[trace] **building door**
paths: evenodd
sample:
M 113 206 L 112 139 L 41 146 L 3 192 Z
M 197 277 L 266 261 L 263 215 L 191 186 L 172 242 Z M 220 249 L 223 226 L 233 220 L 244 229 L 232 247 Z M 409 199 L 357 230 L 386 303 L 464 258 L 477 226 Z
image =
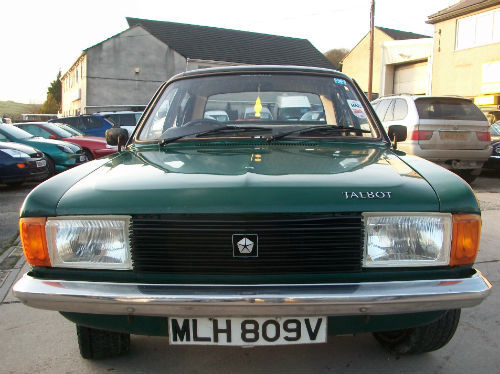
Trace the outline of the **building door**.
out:
M 401 65 L 396 65 L 394 69 L 394 79 L 393 94 L 425 94 L 427 86 L 427 61 L 414 63 Z

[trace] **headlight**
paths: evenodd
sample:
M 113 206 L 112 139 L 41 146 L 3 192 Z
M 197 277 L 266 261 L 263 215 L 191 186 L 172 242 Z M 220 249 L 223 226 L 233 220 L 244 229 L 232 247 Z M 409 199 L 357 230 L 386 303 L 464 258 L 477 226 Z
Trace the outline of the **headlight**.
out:
M 364 213 L 365 227 L 365 240 L 364 267 L 407 267 L 430 266 L 444 266 L 449 265 L 452 233 L 452 218 L 451 214 L 410 213 L 406 214 Z
M 1 149 L 0 151 L 2 151 L 12 157 L 17 158 L 30 158 L 29 154 L 13 149 Z
M 75 153 L 71 148 L 65 145 L 57 145 L 58 148 L 62 151 L 66 153 Z
M 131 264 L 128 231 L 130 217 L 115 216 L 111 217 L 83 217 L 49 218 L 45 227 L 48 250 L 52 266 L 59 267 L 122 269 L 131 269 Z

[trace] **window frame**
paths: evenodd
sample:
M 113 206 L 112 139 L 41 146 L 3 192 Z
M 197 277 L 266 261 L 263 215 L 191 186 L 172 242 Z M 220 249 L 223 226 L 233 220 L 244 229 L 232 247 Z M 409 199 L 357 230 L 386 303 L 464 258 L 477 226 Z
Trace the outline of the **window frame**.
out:
M 457 19 L 456 21 L 455 36 L 455 50 L 457 51 L 493 44 L 500 43 L 500 8 Z M 484 18 L 492 16 L 491 24 L 490 37 L 486 40 L 477 35 L 478 29 L 478 25 L 484 25 Z M 474 30 L 473 40 L 466 43 L 460 41 L 460 37 L 462 34 L 460 33 L 461 23 L 464 28 L 469 21 L 474 25 L 470 25 Z

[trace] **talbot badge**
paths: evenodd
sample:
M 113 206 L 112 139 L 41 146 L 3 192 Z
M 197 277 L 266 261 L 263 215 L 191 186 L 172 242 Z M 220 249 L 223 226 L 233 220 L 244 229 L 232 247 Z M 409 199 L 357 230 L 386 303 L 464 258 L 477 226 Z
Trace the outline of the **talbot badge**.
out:
M 344 194 L 345 199 L 391 199 L 392 197 L 392 192 L 385 191 L 385 192 L 380 191 L 360 192 L 354 192 L 350 191 L 348 192 L 342 192 L 343 196 Z

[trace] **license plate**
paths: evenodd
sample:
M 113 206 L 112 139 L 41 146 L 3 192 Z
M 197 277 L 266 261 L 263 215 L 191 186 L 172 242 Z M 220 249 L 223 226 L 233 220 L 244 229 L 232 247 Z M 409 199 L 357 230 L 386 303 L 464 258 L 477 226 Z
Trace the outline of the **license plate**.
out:
M 83 162 L 87 161 L 87 159 L 86 155 L 82 155 L 79 157 L 79 161 Z
M 47 163 L 46 164 L 46 160 L 38 160 L 40 161 L 36 161 L 36 165 L 38 168 L 45 167 Z
M 440 138 L 444 140 L 467 140 L 469 136 L 469 132 L 440 132 Z
M 265 317 L 231 318 L 222 317 L 216 318 L 193 318 L 171 317 L 168 324 L 170 344 L 183 345 L 217 345 L 240 346 L 280 345 L 325 343 L 327 338 L 327 317 L 287 317 L 269 318 Z

